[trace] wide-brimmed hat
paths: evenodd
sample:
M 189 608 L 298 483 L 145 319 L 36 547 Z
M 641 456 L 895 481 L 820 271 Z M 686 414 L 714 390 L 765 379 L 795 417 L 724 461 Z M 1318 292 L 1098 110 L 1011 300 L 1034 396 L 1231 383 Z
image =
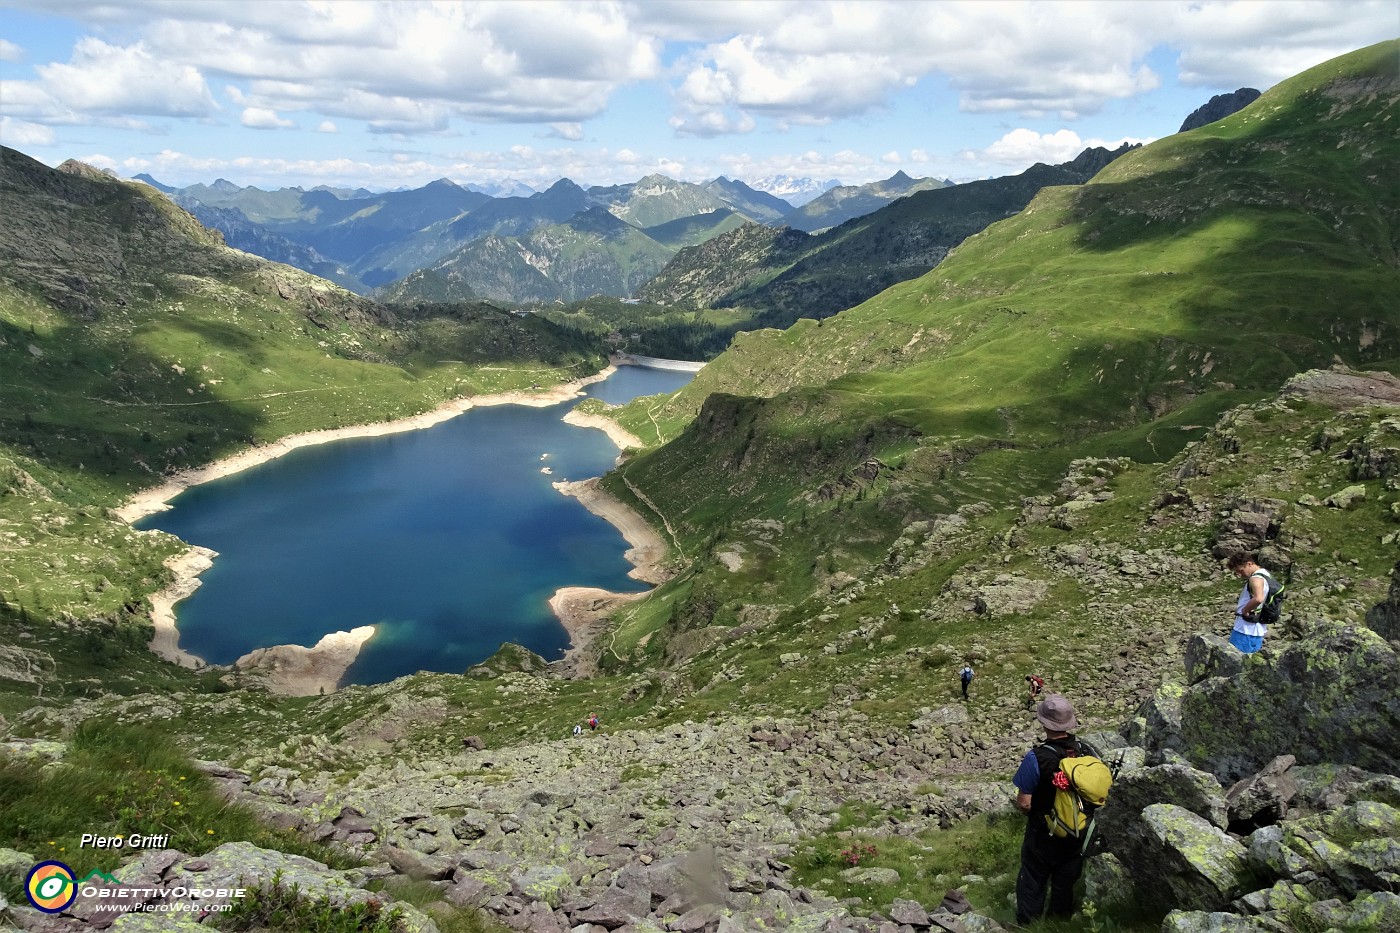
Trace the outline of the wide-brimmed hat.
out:
M 1079 724 L 1072 704 L 1062 695 L 1049 694 L 1037 706 L 1036 717 L 1042 726 L 1051 731 L 1066 732 L 1071 732 L 1078 728 Z

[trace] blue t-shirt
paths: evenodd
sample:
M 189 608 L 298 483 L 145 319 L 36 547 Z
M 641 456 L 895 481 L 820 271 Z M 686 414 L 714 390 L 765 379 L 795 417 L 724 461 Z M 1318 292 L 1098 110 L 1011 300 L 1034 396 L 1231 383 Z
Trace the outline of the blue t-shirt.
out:
M 1013 778 L 1013 782 L 1020 792 L 1026 794 L 1033 794 L 1040 783 L 1040 770 L 1038 760 L 1033 748 L 1024 757 Z

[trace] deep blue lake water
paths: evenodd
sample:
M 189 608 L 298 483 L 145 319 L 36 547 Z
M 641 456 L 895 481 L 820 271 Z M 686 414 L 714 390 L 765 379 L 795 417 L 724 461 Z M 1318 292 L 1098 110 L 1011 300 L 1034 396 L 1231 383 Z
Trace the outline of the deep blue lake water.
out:
M 281 644 L 313 645 L 325 634 L 368 624 L 379 626 L 344 679 L 349 683 L 378 683 L 422 670 L 458 673 L 492 655 L 505 640 L 523 645 L 549 659 L 561 657 L 569 639 L 546 603 L 561 586 L 595 586 L 622 592 L 646 588 L 627 576 L 626 542 L 615 528 L 551 487 L 554 481 L 596 477 L 611 468 L 619 452 L 602 432 L 561 422 L 578 399 L 543 409 L 509 405 L 474 409 L 431 428 L 375 438 L 350 439 L 304 448 L 253 469 L 192 488 L 171 501 L 171 510 L 142 519 L 137 528 L 158 528 L 220 553 L 199 589 L 177 607 L 180 646 L 212 663 L 229 663 L 255 648 Z M 615 404 L 643 395 L 675 391 L 694 374 L 624 366 L 606 381 L 587 386 L 587 394 Z

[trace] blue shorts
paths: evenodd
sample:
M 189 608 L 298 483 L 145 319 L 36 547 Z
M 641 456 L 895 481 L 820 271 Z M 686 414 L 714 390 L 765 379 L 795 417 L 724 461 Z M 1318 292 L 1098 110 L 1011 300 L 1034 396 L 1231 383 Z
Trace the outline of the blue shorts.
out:
M 1251 654 L 1260 650 L 1264 640 L 1263 636 L 1254 636 L 1245 634 L 1233 629 L 1228 641 L 1244 654 Z

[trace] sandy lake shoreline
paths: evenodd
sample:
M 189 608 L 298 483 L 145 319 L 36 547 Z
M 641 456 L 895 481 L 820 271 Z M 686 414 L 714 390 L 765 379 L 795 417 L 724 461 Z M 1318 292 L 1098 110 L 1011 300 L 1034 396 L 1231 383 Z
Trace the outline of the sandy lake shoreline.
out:
M 151 598 L 154 635 L 149 648 L 162 658 L 189 668 L 235 669 L 258 676 L 271 692 L 286 695 L 310 695 L 333 691 L 374 632 L 373 625 L 329 634 L 312 647 L 288 645 L 257 649 L 229 665 L 212 666 L 180 646 L 174 606 L 199 589 L 199 576 L 210 568 L 217 552 L 196 545 L 166 561 L 175 580 Z M 584 386 L 604 380 L 617 370 L 612 362 L 599 373 L 537 393 L 518 391 L 454 399 L 431 411 L 400 420 L 303 433 L 258 446 L 217 462 L 171 475 L 163 484 L 137 493 L 115 510 L 118 517 L 129 523 L 170 508 L 169 501 L 191 487 L 259 466 L 303 447 L 352 438 L 380 436 L 431 427 L 474 408 L 510 404 L 544 408 L 580 396 Z M 616 526 L 630 545 L 626 558 L 635 565 L 630 576 L 654 584 L 665 579 L 661 564 L 666 550 L 664 542 L 636 511 L 599 488 L 596 479 L 553 485 L 563 494 L 577 497 L 586 508 Z M 612 608 L 646 593 L 619 594 L 588 587 L 564 587 L 549 602 L 572 641 L 564 663 L 575 669 Z M 576 426 L 603 429 L 618 448 L 641 447 L 642 441 L 607 419 L 570 412 L 563 420 Z

